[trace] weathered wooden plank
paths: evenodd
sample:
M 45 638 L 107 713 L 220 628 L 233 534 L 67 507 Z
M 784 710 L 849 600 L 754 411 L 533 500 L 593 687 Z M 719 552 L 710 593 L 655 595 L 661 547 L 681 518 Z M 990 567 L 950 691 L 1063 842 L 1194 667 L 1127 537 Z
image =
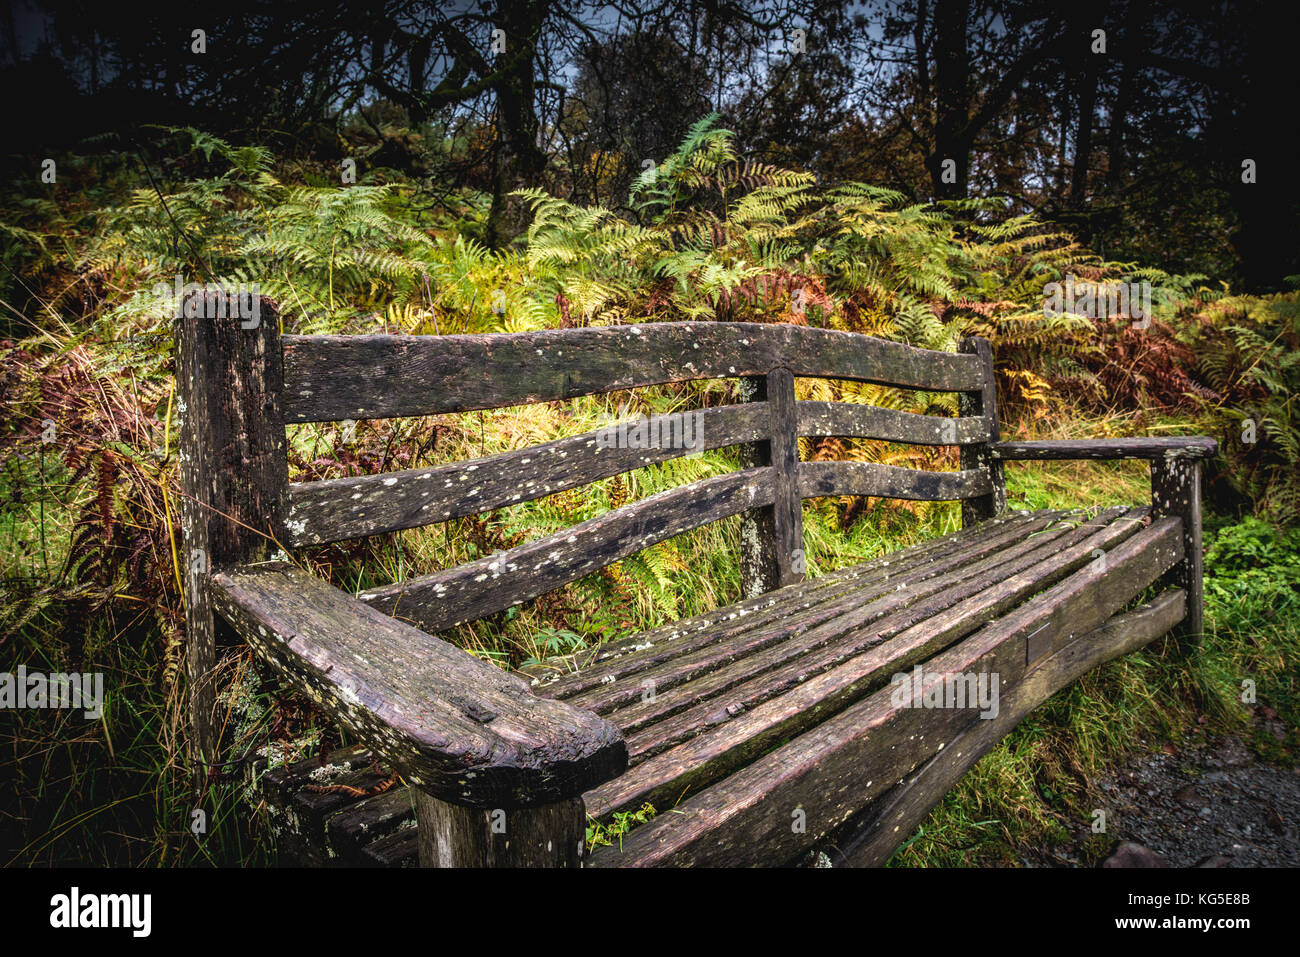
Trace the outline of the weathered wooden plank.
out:
M 1045 562 L 1096 532 L 1098 525 L 1085 525 L 1064 533 L 1030 539 L 984 559 L 960 565 L 937 580 L 899 583 L 900 595 L 885 596 L 809 630 L 783 623 L 777 633 L 786 634 L 779 643 L 657 694 L 655 698 L 615 710 L 601 709 L 624 733 L 634 765 L 728 720 L 735 714 L 749 710 L 902 631 L 957 604 L 970 595 L 971 582 L 987 588 Z M 1063 578 L 1072 566 L 1063 563 L 1055 574 Z M 579 698 L 572 701 L 596 710 L 590 702 Z M 870 635 L 862 632 L 865 625 L 875 622 Z
M 247 767 L 248 803 L 265 812 L 267 824 L 280 864 L 296 866 L 328 866 L 332 863 L 363 863 L 353 847 L 338 848 L 330 833 L 330 821 L 364 801 L 364 792 L 384 782 L 389 772 L 374 765 L 374 756 L 364 745 L 335 749 L 327 758 L 312 757 L 268 768 L 268 761 L 260 759 Z
M 362 593 L 359 600 L 435 632 L 494 613 L 546 593 L 656 543 L 717 520 L 773 501 L 771 469 L 759 468 L 724 474 L 685 485 L 609 512 L 544 538 L 444 571 Z
M 840 833 L 829 839 L 823 849 L 834 866 L 882 866 L 968 771 L 1031 712 L 1055 693 L 1100 665 L 1138 649 L 1174 628 L 1185 617 L 1185 594 L 1179 589 L 1171 589 L 1132 611 L 1114 617 L 1098 629 L 1075 639 L 1057 652 L 1034 663 L 1020 681 L 1000 688 L 998 715 L 988 720 L 971 720 L 945 747 L 914 771 L 903 781 L 855 816 Z
M 529 674 L 538 693 L 564 700 L 583 691 L 755 627 L 764 627 L 767 620 L 838 597 L 849 589 L 863 589 L 922 564 L 945 559 L 952 551 L 962 555 L 974 540 L 996 537 L 994 545 L 1028 531 L 1030 522 L 1045 522 L 1063 516 L 1066 512 L 1021 512 L 1009 513 L 976 529 L 968 528 L 872 560 L 827 573 L 820 578 L 715 609 L 688 620 L 676 621 L 551 661 L 547 670 L 534 666 L 519 671 Z
M 1203 606 L 1203 571 L 1201 477 L 1202 464 L 1199 460 L 1172 456 L 1151 461 L 1152 510 L 1154 514 L 1176 516 L 1181 518 L 1184 536 L 1184 558 L 1167 576 L 1168 583 L 1186 591 L 1187 614 L 1178 631 L 1193 644 L 1199 641 L 1204 631 Z
M 997 390 L 991 343 L 980 336 L 963 339 L 959 346 L 959 352 L 977 357 L 981 368 L 981 386 L 977 391 L 964 392 L 959 395 L 959 413 L 963 416 L 982 416 L 989 424 L 988 440 L 962 447 L 960 453 L 960 465 L 963 470 L 977 470 L 986 474 L 991 489 L 985 494 L 965 499 L 962 504 L 963 525 L 975 525 L 1002 512 L 1006 506 L 1005 476 L 1001 463 L 992 456 L 989 441 L 996 442 L 1000 437 L 1000 427 L 997 406 Z
M 1099 550 L 1108 562 L 1112 553 L 1118 556 L 1111 564 L 1132 571 L 1148 559 L 1132 555 L 1134 539 L 1155 556 L 1155 544 L 1175 536 L 1166 523 L 1156 539 L 1134 530 L 1138 523 L 1119 520 L 1039 564 L 999 581 L 969 584 L 970 597 L 936 613 L 929 609 L 921 620 L 911 621 L 903 609 L 904 630 L 893 629 L 889 618 L 849 633 L 820 654 L 848 659 L 809 678 L 797 664 L 794 674 L 780 675 L 789 690 L 753 708 L 718 717 L 719 725 L 629 769 L 625 774 L 585 795 L 589 810 L 598 817 L 648 801 L 657 807 L 742 765 L 775 744 L 829 717 L 882 683 L 888 670 L 908 669 L 974 629 L 1015 609 L 1031 596 L 1069 574 L 1072 581 L 1081 565 L 1096 568 L 1106 563 L 1092 556 Z M 1112 552 L 1104 551 L 1118 541 Z
M 290 545 L 303 546 L 417 527 L 528 501 L 633 470 L 699 452 L 768 438 L 770 413 L 765 402 L 685 412 L 668 446 L 659 447 L 661 435 L 630 436 L 627 447 L 608 443 L 620 441 L 617 427 L 465 462 L 359 477 L 289 485 L 289 514 L 285 522 Z M 654 447 L 638 447 L 644 439 Z M 682 445 L 670 447 L 680 436 Z
M 1211 456 L 1217 451 L 1217 440 L 1204 436 L 1177 436 L 1173 437 L 1145 437 L 1069 440 L 1012 441 L 995 442 L 991 447 L 992 455 L 1000 460 L 1133 459 L 1147 459 L 1161 461 L 1168 459 L 1200 460 Z
M 802 502 L 797 493 L 798 443 L 795 428 L 795 405 L 794 378 L 788 369 L 778 368 L 760 380 L 746 380 L 746 385 L 754 391 L 753 398 L 763 402 L 769 411 L 768 441 L 751 446 L 747 462 L 770 468 L 773 485 L 773 504 L 746 512 L 741 524 L 741 593 L 747 598 L 801 581 L 804 573 L 802 521 Z
M 366 854 L 367 848 L 376 841 L 414 823 L 414 791 L 405 787 L 393 787 L 381 793 L 361 798 L 328 816 L 325 823 L 327 852 L 332 862 L 347 866 L 373 866 L 373 858 Z
M 988 442 L 992 433 L 990 421 L 986 416 L 964 416 L 953 418 L 914 414 L 881 407 L 845 402 L 799 401 L 796 406 L 798 434 L 802 436 L 825 436 L 862 438 L 921 445 L 963 445 L 978 442 Z
M 585 844 L 586 818 L 581 797 L 537 808 L 516 810 L 471 808 L 449 804 L 417 789 L 415 793 L 418 822 L 420 866 L 425 867 L 466 868 L 502 868 L 525 867 L 574 868 L 580 866 Z
M 857 334 L 789 324 L 719 323 L 655 323 L 650 324 L 506 334 L 438 336 L 286 336 L 284 340 L 286 373 L 285 414 L 289 423 L 436 414 L 574 398 L 584 395 L 695 379 L 763 375 L 784 366 L 797 376 L 840 378 L 904 387 L 954 391 L 979 388 L 981 371 L 975 357 L 924 350 Z
M 412 826 L 402 826 L 391 833 L 378 838 L 366 846 L 363 851 L 366 866 L 385 868 L 410 867 L 419 867 L 418 842 L 417 828 Z
M 734 866 L 738 864 L 782 864 L 843 824 L 868 800 L 876 798 L 945 746 L 955 730 L 974 718 L 969 707 L 923 708 L 896 688 L 883 688 L 674 808 L 674 812 L 636 829 L 624 839 L 622 849 L 606 848 L 592 856 L 588 866 Z M 1092 562 L 1066 579 L 933 659 L 925 668 L 924 688 L 956 675 L 998 674 L 1012 686 L 1037 658 L 1053 654 L 1081 635 L 1100 626 L 1182 556 L 1182 534 L 1179 520 L 1166 517 L 1109 551 L 1104 562 Z M 794 691 L 763 707 L 779 707 L 799 693 Z
M 768 505 L 742 512 L 738 522 L 740 540 L 739 573 L 741 594 L 742 598 L 756 598 L 771 590 L 778 576 L 772 553 L 762 548 L 763 542 L 770 542 L 775 535 L 773 509 Z M 735 385 L 740 401 L 747 404 L 768 403 L 768 379 L 764 376 L 740 376 Z M 736 451 L 739 468 L 756 468 L 769 466 L 771 461 L 771 442 L 754 442 L 740 446 Z
M 201 789 L 219 742 L 214 683 L 217 627 L 207 592 L 207 578 L 213 568 L 268 557 L 280 532 L 287 484 L 284 430 L 280 403 L 282 374 L 278 316 L 269 300 L 260 301 L 259 321 L 250 327 L 238 317 L 203 318 L 207 310 L 175 320 L 174 329 L 179 430 L 178 469 L 181 528 L 181 565 L 186 571 L 183 594 L 186 622 L 188 709 L 191 731 L 191 763 Z M 190 299 L 182 312 L 192 312 Z
M 999 569 L 1024 553 L 1039 554 L 1072 526 L 1063 524 L 1040 535 L 1051 519 L 1045 519 L 953 549 L 907 569 L 892 568 L 879 578 L 858 586 L 836 590 L 824 599 L 764 614 L 756 624 L 692 652 L 684 648 L 667 661 L 629 673 L 630 680 L 613 680 L 607 675 L 585 692 L 567 699 L 575 705 L 603 714 L 622 708 L 618 722 L 631 731 L 657 717 L 663 717 L 765 670 L 904 607 L 923 617 L 922 599 L 942 590 L 955 601 L 968 593 L 954 586 L 991 568 Z M 651 700 L 644 700 L 647 683 L 655 690 Z
M 1086 528 L 1044 543 L 1026 552 L 1021 547 L 974 564 L 971 575 L 907 586 L 903 602 L 895 596 L 879 599 L 804 634 L 798 634 L 752 656 L 668 690 L 654 700 L 607 713 L 626 736 L 633 766 L 722 724 L 895 635 L 968 599 L 974 589 L 990 589 L 1016 574 L 1039 565 L 1049 566 L 1053 557 L 1094 531 Z M 1084 560 L 1075 552 L 1069 564 L 1059 565 L 1040 582 L 1043 586 L 1065 575 Z M 597 793 L 610 801 L 614 792 L 634 793 L 635 775 Z M 965 610 L 974 614 L 971 626 L 989 618 L 996 609 L 969 603 Z M 646 775 L 647 780 L 659 775 L 675 773 L 671 760 Z M 916 600 L 906 600 L 914 592 Z
M 626 763 L 626 749 L 618 730 L 603 719 L 560 702 L 536 697 L 523 680 L 366 606 L 305 571 L 281 562 L 225 570 L 212 577 L 212 604 L 285 680 L 362 737 L 411 783 L 446 800 L 473 807 L 503 808 L 532 807 L 571 797 L 621 772 Z
M 933 472 L 857 461 L 800 462 L 799 471 L 799 489 L 802 498 L 854 495 L 932 501 L 944 501 L 966 499 L 989 494 L 992 487 L 988 472 L 976 469 L 953 472 Z

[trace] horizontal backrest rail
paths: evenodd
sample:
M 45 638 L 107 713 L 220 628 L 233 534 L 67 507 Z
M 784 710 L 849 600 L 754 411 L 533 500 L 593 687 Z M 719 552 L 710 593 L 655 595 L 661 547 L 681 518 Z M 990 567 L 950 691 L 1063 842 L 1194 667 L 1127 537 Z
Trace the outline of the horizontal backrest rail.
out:
M 827 436 L 864 438 L 922 445 L 962 445 L 989 441 L 991 433 L 989 419 L 980 416 L 946 417 L 923 415 L 863 404 L 840 402 L 802 401 L 796 403 L 797 429 L 800 436 Z
M 984 373 L 976 356 L 926 350 L 858 334 L 787 324 L 723 323 L 651 323 L 637 326 L 617 326 L 505 334 L 430 336 L 283 336 L 285 374 L 284 417 L 287 423 L 429 415 L 569 399 L 592 394 L 699 379 L 763 375 L 781 366 L 797 376 L 835 378 L 932 391 L 968 391 L 981 388 Z
M 865 496 L 932 501 L 947 501 L 971 498 L 987 494 L 992 490 L 988 472 L 973 469 L 953 472 L 933 472 L 872 463 L 832 461 L 801 463 L 799 469 L 799 495 L 803 498 L 845 496 Z
M 292 484 L 289 493 L 289 512 L 285 523 L 288 543 L 292 548 L 417 527 L 524 502 L 693 453 L 768 439 L 770 412 L 766 402 L 679 412 L 645 419 L 640 431 L 636 420 L 541 445 L 449 465 L 358 477 Z
M 759 467 L 716 476 L 672 489 L 604 514 L 541 539 L 434 574 L 361 593 L 360 600 L 402 620 L 408 620 L 431 633 L 492 614 L 551 591 L 654 544 L 725 517 L 774 503 L 774 483 L 771 469 Z

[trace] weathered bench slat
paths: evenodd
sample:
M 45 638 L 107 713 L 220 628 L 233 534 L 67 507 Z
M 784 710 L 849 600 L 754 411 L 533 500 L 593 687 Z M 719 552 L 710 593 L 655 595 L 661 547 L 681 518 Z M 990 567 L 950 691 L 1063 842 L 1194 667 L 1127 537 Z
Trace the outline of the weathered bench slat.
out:
M 990 454 L 990 443 L 980 442 L 960 447 L 959 466 L 962 470 L 977 470 L 987 474 L 991 491 L 978 497 L 963 499 L 961 508 L 963 524 L 976 524 L 1000 513 L 1006 508 L 1006 492 L 1004 471 L 1001 463 Z M 990 438 L 995 441 L 1000 439 L 1000 425 L 997 402 L 997 385 L 991 344 L 987 339 L 980 337 L 968 337 L 959 342 L 959 352 L 971 355 L 979 360 L 982 370 L 982 387 L 979 391 L 958 393 L 958 411 L 963 416 L 982 416 L 989 422 Z
M 780 643 L 688 682 L 672 686 L 656 695 L 654 702 L 635 703 L 616 711 L 601 711 L 618 725 L 628 740 L 630 762 L 637 763 L 726 720 L 734 713 L 756 706 L 872 645 L 947 609 L 969 596 L 974 582 L 984 589 L 1055 557 L 1092 533 L 1113 516 L 1054 535 L 1028 539 L 994 556 L 959 568 L 941 579 L 902 585 L 900 592 L 843 612 L 841 617 L 809 630 L 784 623 L 779 631 L 787 635 Z M 874 621 L 877 627 L 870 637 L 858 631 Z M 853 632 L 848 642 L 837 640 Z M 1059 571 L 1062 578 L 1068 571 L 1068 565 Z
M 818 653 L 836 666 L 808 679 L 803 664 L 788 666 L 780 678 L 794 681 L 790 690 L 628 770 L 625 774 L 586 794 L 589 813 L 603 815 L 648 801 L 655 805 L 677 799 L 687 787 L 697 788 L 739 767 L 769 747 L 825 719 L 887 679 L 887 672 L 907 669 L 978 627 L 998 617 L 1028 598 L 1092 561 L 1094 550 L 1115 546 L 1115 552 L 1143 534 L 1134 532 L 1140 523 L 1119 519 L 1065 550 L 1008 578 L 965 586 L 969 596 L 936 613 L 912 612 L 907 607 L 896 613 L 897 618 L 871 623 L 824 648 Z
M 1158 460 L 1170 458 L 1202 459 L 1213 455 L 1217 449 L 1217 440 L 1204 436 L 1173 437 L 1137 437 L 1105 439 L 1006 441 L 993 443 L 990 447 L 993 457 L 1005 460 L 1128 459 L 1147 459 Z
M 797 376 L 837 378 L 940 392 L 980 389 L 982 371 L 975 356 L 936 352 L 834 330 L 784 324 L 722 323 L 654 323 L 637 325 L 507 334 L 432 336 L 283 336 L 286 423 L 440 414 L 575 398 L 579 396 L 696 379 L 765 375 L 780 366 Z
M 799 467 L 798 484 L 801 497 L 806 498 L 852 495 L 933 501 L 944 501 L 973 498 L 990 493 L 992 487 L 987 472 L 975 469 L 955 472 L 933 472 L 872 463 L 850 461 L 802 462 Z
M 848 589 L 869 585 L 886 576 L 897 575 L 923 562 L 939 560 L 948 548 L 965 548 L 976 536 L 1009 535 L 1033 521 L 1045 522 L 1066 512 L 1016 512 L 985 523 L 977 529 L 970 527 L 938 538 L 927 540 L 904 550 L 830 572 L 818 578 L 717 608 L 691 619 L 674 622 L 616 640 L 601 643 L 577 653 L 519 669 L 535 677 L 534 686 L 544 696 L 565 699 L 601 684 L 752 628 L 761 627 L 770 619 L 784 615 L 788 609 L 801 609 L 837 596 Z
M 1084 559 L 1070 547 L 1087 537 L 1091 548 L 1112 544 L 1136 526 L 1114 525 L 1108 541 L 1098 537 L 1095 528 L 1083 527 L 990 569 L 985 561 L 976 577 L 920 591 L 912 604 L 882 601 L 848 612 L 845 623 L 834 622 L 722 671 L 669 691 L 664 697 L 669 705 L 685 701 L 687 707 L 673 715 L 674 707 L 665 708 L 668 719 L 645 725 L 645 706 L 634 706 L 632 713 L 615 711 L 609 714 L 628 739 L 630 762 L 636 765 L 769 700 L 899 634 L 950 611 L 962 614 L 965 626 L 972 627 L 996 614 L 997 608 L 971 599 L 972 589 L 991 590 L 1028 569 L 1049 568 L 1062 553 L 1071 557 L 1038 581 L 1036 587 L 1045 587 L 1081 565 Z M 960 633 L 949 620 L 949 635 Z M 710 701 L 718 689 L 726 693 Z M 749 679 L 737 685 L 732 679 Z
M 536 697 L 524 680 L 364 605 L 308 572 L 281 562 L 224 570 L 211 578 L 212 603 L 241 636 L 291 684 L 365 739 L 411 783 L 470 807 L 532 807 L 567 799 L 621 771 L 626 763 L 626 749 L 617 728 L 605 720 L 561 702 Z
M 786 863 L 807 846 L 809 836 L 829 834 L 860 808 L 941 749 L 964 724 L 978 717 L 971 709 L 910 707 L 894 701 L 894 690 L 885 687 L 688 800 L 624 838 L 622 850 L 607 848 L 592 857 L 588 866 L 723 866 L 758 862 Z M 997 673 L 1006 687 L 1016 683 L 1035 659 L 1034 647 L 1049 655 L 1102 624 L 1182 557 L 1182 531 L 1178 519 L 1162 519 L 1109 552 L 1106 571 L 1095 562 L 931 660 L 925 669 L 933 674 Z M 797 811 L 807 826 L 802 834 L 790 825 Z M 793 692 L 763 707 L 784 706 L 799 693 Z M 895 667 L 889 659 L 881 667 Z
M 904 570 L 887 570 L 886 575 L 872 583 L 837 591 L 805 608 L 794 607 L 777 616 L 764 616 L 763 626 L 692 652 L 682 649 L 670 660 L 632 673 L 631 680 L 605 680 L 588 691 L 567 699 L 570 703 L 602 714 L 632 705 L 648 719 L 655 714 L 666 715 L 674 703 L 687 696 L 676 687 L 685 683 L 696 689 L 698 676 L 705 685 L 732 676 L 750 676 L 752 670 L 781 663 L 781 654 L 796 655 L 796 638 L 810 631 L 805 647 L 812 647 L 901 606 L 907 605 L 994 565 L 1005 563 L 1021 551 L 1035 550 L 1067 532 L 1064 524 L 1043 535 L 1034 535 L 1049 524 L 1044 520 L 984 538 Z M 641 688 L 647 680 L 654 683 L 655 701 L 636 704 L 643 696 Z M 631 730 L 641 726 L 636 715 L 624 712 L 620 719 Z M 780 643 L 782 649 L 759 655 L 760 649 Z
M 441 572 L 365 592 L 358 598 L 390 615 L 413 622 L 432 633 L 494 613 L 546 593 L 663 540 L 747 509 L 770 504 L 774 493 L 770 469 L 757 468 L 711 477 L 652 496 L 527 544 Z
M 931 446 L 958 445 L 989 441 L 992 433 L 989 419 L 981 416 L 965 416 L 950 418 L 904 412 L 882 407 L 845 402 L 801 401 L 796 403 L 798 435 L 803 436 L 853 437 Z
M 769 412 L 765 402 L 700 410 L 692 424 L 694 448 L 664 448 L 601 447 L 600 433 L 593 432 L 540 445 L 454 464 L 358 477 L 289 485 L 288 544 L 297 547 L 423 526 L 520 503 L 697 452 L 767 439 Z
M 824 849 L 834 866 L 868 867 L 885 865 L 901 842 L 909 836 L 950 789 L 1015 726 L 1054 693 L 1100 665 L 1138 649 L 1176 627 L 1186 612 L 1186 594 L 1180 589 L 1168 589 L 1148 603 L 1114 617 L 1094 631 L 1077 638 L 1052 655 L 1034 662 L 1023 678 L 1006 689 L 1000 688 L 998 713 L 995 718 L 970 720 L 965 730 L 947 742 L 945 747 L 843 827 L 843 833 L 829 838 Z
M 579 672 L 537 687 L 538 693 L 571 701 L 576 695 L 607 686 L 660 665 L 755 630 L 771 630 L 773 621 L 786 621 L 811 609 L 825 609 L 832 603 L 851 595 L 855 601 L 866 602 L 914 576 L 917 580 L 937 574 L 955 564 L 983 554 L 1046 525 L 1060 513 L 1046 512 L 1004 523 L 987 522 L 980 537 L 953 538 L 946 549 L 933 550 L 922 545 L 891 556 L 891 560 L 875 560 L 810 582 L 772 592 L 770 602 L 761 605 L 753 600 L 725 607 L 719 617 L 708 616 L 632 636 L 622 653 L 599 658 Z

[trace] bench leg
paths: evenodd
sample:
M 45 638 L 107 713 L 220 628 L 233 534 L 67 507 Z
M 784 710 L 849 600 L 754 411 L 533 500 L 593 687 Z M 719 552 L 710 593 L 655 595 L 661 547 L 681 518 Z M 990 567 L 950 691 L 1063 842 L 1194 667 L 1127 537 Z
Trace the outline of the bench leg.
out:
M 1169 458 L 1151 461 L 1152 510 L 1155 517 L 1178 516 L 1183 520 L 1185 558 L 1161 579 L 1167 586 L 1182 588 L 1187 595 L 1187 611 L 1185 620 L 1175 633 L 1194 642 L 1199 640 L 1204 630 L 1203 615 L 1201 485 L 1201 462 L 1189 459 Z
M 583 856 L 586 820 L 585 807 L 581 797 L 532 809 L 492 810 L 451 805 L 413 787 L 417 815 L 419 858 L 421 867 L 579 867 Z

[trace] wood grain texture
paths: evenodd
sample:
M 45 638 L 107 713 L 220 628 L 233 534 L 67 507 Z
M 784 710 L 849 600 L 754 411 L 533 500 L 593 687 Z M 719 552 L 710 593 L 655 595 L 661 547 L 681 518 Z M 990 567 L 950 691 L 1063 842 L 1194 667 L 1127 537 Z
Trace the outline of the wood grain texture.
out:
M 944 748 L 909 774 L 905 779 L 858 814 L 821 848 L 834 866 L 883 866 L 961 777 L 1031 712 L 1055 693 L 1100 665 L 1138 649 L 1176 627 L 1185 615 L 1185 594 L 1180 590 L 1171 588 L 1147 604 L 1111 618 L 1103 626 L 1070 642 L 1055 653 L 1034 663 L 1021 680 L 1000 689 L 998 714 L 989 720 L 973 718 L 945 744 Z
M 211 570 L 233 563 L 258 560 L 271 554 L 281 528 L 287 484 L 285 437 L 281 408 L 282 374 L 277 313 L 267 300 L 260 303 L 260 323 L 244 329 L 242 319 L 188 317 L 175 320 L 173 331 L 179 425 L 178 472 L 181 543 L 180 565 L 186 571 L 183 592 L 186 622 L 188 701 L 193 766 L 200 787 L 215 756 L 219 738 L 214 683 L 218 622 L 214 620 L 206 585 Z
M 586 818 L 581 798 L 576 798 L 537 808 L 512 810 L 472 808 L 450 804 L 417 789 L 415 795 L 418 824 L 419 859 L 421 867 L 466 868 L 576 868 L 580 865 L 585 845 Z
M 1024 553 L 1040 554 L 1054 542 L 1065 541 L 1069 523 L 1046 529 L 1052 520 L 1045 518 L 987 536 L 915 562 L 903 555 L 881 573 L 844 582 L 831 588 L 807 593 L 806 600 L 776 608 L 709 632 L 707 643 L 688 643 L 658 652 L 652 645 L 633 656 L 646 666 L 632 670 L 626 658 L 617 662 L 618 670 L 599 666 L 600 681 L 588 684 L 588 690 L 565 699 L 602 714 L 617 711 L 628 729 L 638 728 L 651 716 L 665 716 L 713 693 L 744 677 L 773 667 L 792 657 L 898 609 L 919 607 L 925 598 L 994 567 L 1001 568 Z M 641 686 L 648 680 L 655 684 L 655 702 L 642 701 Z M 1082 535 L 1097 530 L 1084 527 Z
M 993 457 L 1003 460 L 1058 460 L 1081 459 L 1114 460 L 1119 459 L 1145 459 L 1161 461 L 1169 459 L 1202 460 L 1215 454 L 1218 444 L 1215 439 L 1205 436 L 1179 436 L 1175 437 L 1140 437 L 1101 439 L 1014 441 L 996 442 L 991 446 Z
M 863 587 L 918 564 L 943 559 L 950 550 L 963 550 L 977 537 L 1015 534 L 1040 513 L 1013 512 L 975 529 L 967 528 L 855 565 L 828 572 L 822 577 L 714 609 L 689 619 L 674 622 L 519 669 L 529 677 L 539 694 L 565 699 L 577 693 L 727 637 L 751 627 L 763 627 L 768 616 L 784 615 L 789 609 L 808 607 L 847 589 Z M 1042 513 L 1058 518 L 1065 512 Z
M 981 384 L 977 390 L 964 392 L 959 395 L 959 414 L 964 417 L 983 417 L 989 424 L 987 439 L 960 448 L 960 469 L 980 471 L 988 478 L 988 491 L 980 495 L 962 499 L 963 525 L 975 525 L 1001 513 L 1006 507 L 1005 475 L 1002 465 L 992 454 L 990 442 L 996 442 L 1000 437 L 1000 426 L 997 405 L 997 390 L 991 343 L 982 337 L 970 337 L 959 343 L 959 352 L 976 357 L 981 369 Z
M 538 540 L 448 570 L 361 593 L 360 600 L 403 620 L 412 621 L 431 633 L 465 622 L 474 620 L 542 595 L 658 542 L 725 517 L 773 502 L 772 470 L 759 468 L 716 476 L 670 490 L 607 513 Z
M 778 368 L 763 378 L 745 381 L 745 394 L 766 406 L 769 413 L 768 441 L 754 444 L 746 450 L 746 464 L 768 468 L 773 486 L 773 504 L 745 512 L 741 523 L 741 593 L 748 598 L 801 581 L 804 573 L 802 517 L 802 502 L 797 493 L 798 445 L 796 432 L 794 378 L 788 369 Z
M 364 605 L 311 574 L 286 563 L 269 563 L 220 571 L 212 580 L 213 607 L 230 621 L 242 637 L 296 689 L 363 738 L 413 785 L 452 803 L 474 807 L 503 808 L 533 807 L 575 797 L 587 787 L 621 773 L 626 764 L 626 747 L 617 729 L 605 720 L 561 702 L 536 697 L 524 680 Z
M 988 588 L 1024 570 L 1045 564 L 1097 530 L 1085 525 L 1066 531 L 1053 528 L 1050 535 L 1029 538 L 978 560 L 971 558 L 926 581 L 897 580 L 898 595 L 885 595 L 822 621 L 784 620 L 775 631 L 778 640 L 756 652 L 660 692 L 657 684 L 655 699 L 603 711 L 620 728 L 628 742 L 630 762 L 637 764 L 764 703 L 870 647 L 963 601 L 974 588 Z M 1063 563 L 1056 574 L 1063 578 L 1070 566 Z M 591 707 L 587 700 L 579 697 L 573 703 Z
M 951 418 L 910 413 L 874 406 L 843 402 L 799 401 L 796 405 L 798 435 L 803 436 L 853 437 L 931 446 L 958 445 L 989 441 L 991 434 L 990 420 L 983 416 L 966 416 Z
M 933 472 L 872 463 L 849 461 L 823 461 L 800 463 L 798 481 L 801 498 L 852 495 L 931 501 L 946 501 L 972 498 L 989 494 L 992 487 L 988 472 L 980 469 L 973 469 L 956 472 Z
M 1181 518 L 1184 537 L 1184 559 L 1165 577 L 1168 584 L 1186 591 L 1187 616 L 1178 629 L 1193 647 L 1204 635 L 1201 477 L 1202 465 L 1199 460 L 1182 457 L 1167 457 L 1151 461 L 1152 510 L 1154 514 Z
M 789 324 L 711 323 L 663 323 L 505 334 L 438 336 L 285 336 L 284 345 L 286 376 L 285 413 L 288 423 L 438 414 L 575 398 L 584 395 L 695 379 L 765 375 L 781 366 L 798 376 L 826 377 L 940 391 L 972 390 L 981 387 L 979 362 L 973 357 L 925 350 L 857 334 Z
M 449 465 L 289 485 L 289 511 L 285 523 L 291 546 L 304 546 L 423 526 L 528 501 L 697 452 L 767 439 L 770 414 L 765 402 L 748 405 L 717 407 L 684 414 L 698 416 L 691 439 L 696 448 L 643 448 L 610 446 L 598 431 L 540 445 Z
M 656 806 L 732 772 L 776 744 L 824 720 L 885 682 L 890 672 L 909 668 L 984 624 L 1010 614 L 1030 598 L 1084 567 L 1099 567 L 1093 552 L 1118 553 L 1127 565 L 1136 560 L 1126 550 L 1129 541 L 1141 535 L 1139 522 L 1119 519 L 1008 577 L 993 575 L 956 587 L 965 597 L 953 604 L 950 596 L 905 607 L 876 622 L 869 606 L 845 616 L 860 615 L 863 621 L 817 654 L 826 667 L 814 668 L 795 661 L 779 672 L 781 693 L 754 707 L 717 715 L 716 727 L 629 769 L 625 774 L 585 795 L 590 814 L 602 816 L 648 801 Z M 771 685 L 774 676 L 769 673 L 762 681 Z
M 633 830 L 624 840 L 622 849 L 604 848 L 592 856 L 588 866 L 730 866 L 786 863 L 846 822 L 864 803 L 883 794 L 910 771 L 937 753 L 972 716 L 970 708 L 920 708 L 887 686 L 675 807 L 674 812 Z M 1182 557 L 1182 533 L 1179 519 L 1159 520 L 1108 552 L 1106 563 L 1093 562 L 933 658 L 925 667 L 927 687 L 949 675 L 997 674 L 1011 687 L 1038 657 L 1047 657 L 1101 625 Z M 1042 655 L 1031 653 L 1031 639 L 1036 639 Z M 790 693 L 764 707 L 780 706 Z

